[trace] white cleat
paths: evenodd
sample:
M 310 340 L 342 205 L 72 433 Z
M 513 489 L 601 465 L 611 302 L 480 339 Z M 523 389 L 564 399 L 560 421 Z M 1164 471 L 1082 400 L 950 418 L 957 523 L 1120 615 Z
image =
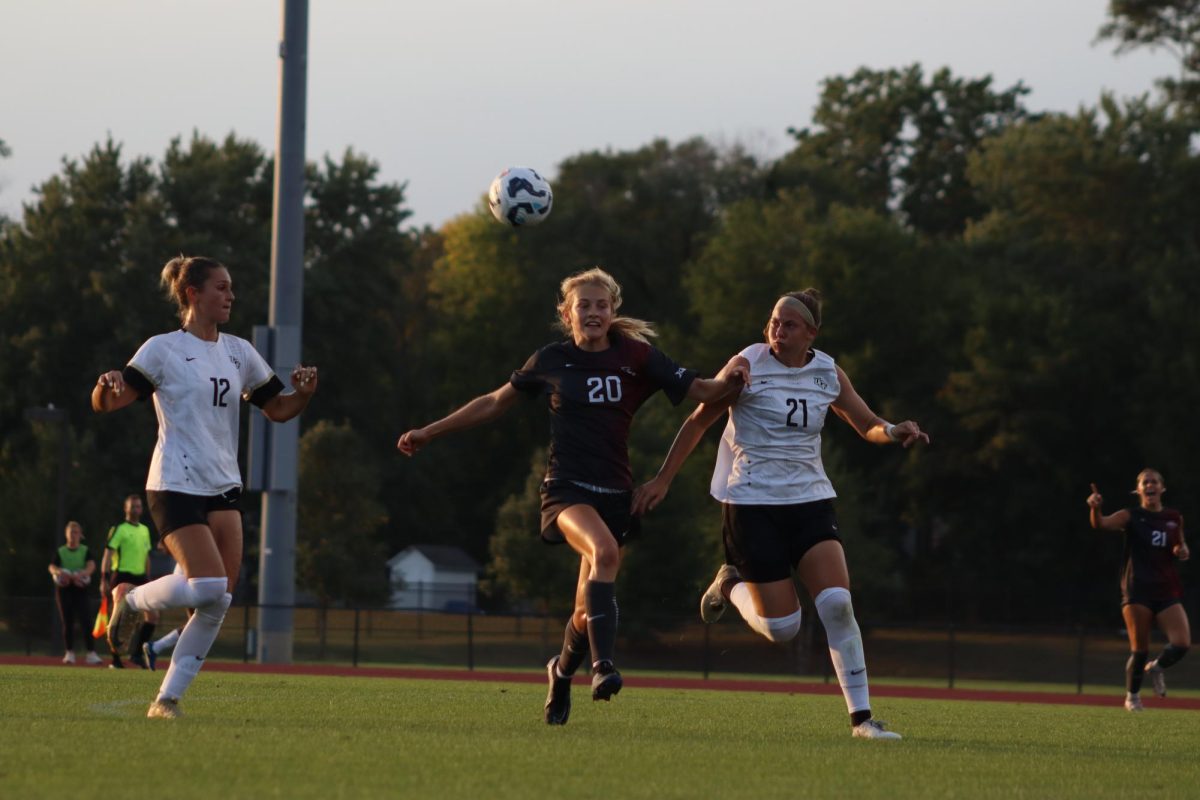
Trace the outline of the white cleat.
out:
M 1145 710 L 1140 697 L 1136 694 L 1127 694 L 1124 704 L 1125 709 L 1130 712 L 1139 713 Z
M 150 706 L 147 713 L 147 718 L 174 719 L 179 718 L 183 716 L 183 712 L 178 708 L 178 699 L 165 698 L 160 700 L 155 700 Z
M 67 651 L 62 659 L 62 663 L 67 664 L 76 664 L 76 657 L 73 651 Z
M 95 651 L 89 651 L 86 657 L 86 663 L 89 665 L 98 665 L 103 663 L 103 661 L 98 655 Z
M 870 718 L 860 723 L 852 728 L 852 736 L 856 738 L 883 739 L 902 739 L 901 735 L 895 732 L 886 730 L 886 722 Z
M 1158 664 L 1156 660 L 1145 666 L 1145 673 L 1151 680 L 1154 694 L 1159 697 L 1166 697 L 1165 672 Z
M 702 596 L 700 604 L 700 615 L 703 622 L 708 623 L 714 623 L 720 619 L 728 604 L 721 590 L 724 583 L 740 578 L 735 566 L 724 564 L 719 569 L 713 581 Z

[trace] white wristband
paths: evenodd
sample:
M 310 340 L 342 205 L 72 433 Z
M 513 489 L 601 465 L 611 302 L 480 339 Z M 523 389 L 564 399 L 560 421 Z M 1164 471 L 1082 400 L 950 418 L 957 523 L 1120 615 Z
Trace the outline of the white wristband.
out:
M 888 422 L 885 426 L 885 433 L 890 440 L 894 442 L 898 442 L 899 438 L 894 431 L 897 426 Z

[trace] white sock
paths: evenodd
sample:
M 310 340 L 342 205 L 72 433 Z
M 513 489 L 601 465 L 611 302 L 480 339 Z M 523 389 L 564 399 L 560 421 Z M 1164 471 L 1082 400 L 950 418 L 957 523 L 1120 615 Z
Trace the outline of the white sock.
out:
M 850 713 L 870 709 L 868 682 L 861 633 L 854 616 L 850 592 L 845 588 L 831 587 L 818 594 L 814 601 L 819 616 L 825 628 L 832 662 Z
M 751 629 L 774 642 L 788 641 L 796 636 L 800 629 L 802 613 L 800 609 L 783 617 L 763 617 L 757 614 L 752 597 L 747 585 L 744 581 L 736 584 L 730 591 L 730 600 Z
M 226 612 L 232 600 L 232 595 L 226 592 L 217 602 L 196 608 L 195 612 L 184 627 L 176 645 L 171 662 L 160 688 L 157 699 L 179 699 L 190 685 L 200 670 L 206 657 L 218 634 Z
M 215 603 L 225 593 L 228 581 L 225 577 L 199 578 L 188 579 L 179 573 L 173 573 L 132 589 L 126 596 L 126 602 L 131 609 L 138 611 L 155 611 L 179 608 L 197 608 Z
M 164 652 L 174 646 L 180 637 L 181 629 L 175 628 L 165 635 L 151 644 L 150 646 L 156 654 Z

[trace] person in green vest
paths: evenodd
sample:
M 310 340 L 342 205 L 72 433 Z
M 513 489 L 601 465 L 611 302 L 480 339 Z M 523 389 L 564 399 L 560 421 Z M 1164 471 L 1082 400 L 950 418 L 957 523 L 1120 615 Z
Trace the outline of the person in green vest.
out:
M 150 555 L 153 545 L 148 527 L 141 523 L 143 504 L 140 494 L 127 495 L 124 502 L 124 520 L 109 530 L 101 565 L 101 591 L 108 595 L 120 583 L 145 584 L 149 579 Z M 141 646 L 152 637 L 158 618 L 157 612 L 144 613 L 144 621 L 130 643 L 128 654 L 130 661 L 141 668 L 146 669 Z M 119 669 L 124 667 L 120 653 L 113 649 L 111 668 Z M 115 606 L 114 599 L 110 596 L 110 602 Z
M 87 590 L 96 566 L 87 546 L 82 544 L 83 530 L 79 522 L 70 520 L 65 527 L 66 544 L 58 548 L 48 569 L 56 588 L 56 601 L 61 620 L 65 649 L 63 664 L 76 664 L 74 636 L 76 626 L 83 631 L 83 638 L 87 651 L 86 664 L 100 664 L 102 660 L 96 653 L 90 629 Z

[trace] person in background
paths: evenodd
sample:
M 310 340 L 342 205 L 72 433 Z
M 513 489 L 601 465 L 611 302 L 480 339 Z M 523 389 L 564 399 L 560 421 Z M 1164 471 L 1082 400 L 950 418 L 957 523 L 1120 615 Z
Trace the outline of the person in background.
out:
M 1150 676 L 1155 695 L 1166 696 L 1165 671 L 1182 659 L 1190 647 L 1190 626 L 1182 601 L 1182 587 L 1175 560 L 1188 560 L 1190 554 L 1184 535 L 1184 520 L 1179 511 L 1163 506 L 1162 497 L 1166 489 L 1161 473 L 1148 467 L 1138 474 L 1134 493 L 1140 502 L 1106 516 L 1102 513 L 1103 498 L 1093 483 L 1088 500 L 1090 525 L 1094 529 L 1123 532 L 1124 550 L 1121 577 L 1121 607 L 1130 645 L 1130 653 L 1126 666 L 1126 686 L 1125 709 L 1135 713 L 1144 710 L 1139 692 L 1145 675 Z M 1150 631 L 1156 622 L 1166 635 L 1169 642 L 1156 658 L 1148 662 Z
M 150 576 L 150 552 L 152 548 L 150 530 L 141 521 L 143 505 L 140 495 L 132 493 L 125 498 L 123 506 L 124 520 L 110 528 L 101 564 L 101 591 L 109 596 L 112 603 L 111 590 L 121 583 L 140 585 L 146 583 Z M 146 668 L 141 651 L 141 644 L 153 634 L 158 617 L 155 612 L 146 612 L 127 653 L 131 662 L 142 668 Z M 110 668 L 124 668 L 121 653 L 110 647 L 112 660 Z
M 74 637 L 76 627 L 83 631 L 83 638 L 86 649 L 86 663 L 90 665 L 100 664 L 103 660 L 96 654 L 89 621 L 87 590 L 96 568 L 95 560 L 89 552 L 87 545 L 82 544 L 83 530 L 79 522 L 71 521 L 66 524 L 65 533 L 66 544 L 58 548 L 48 568 L 56 587 L 56 602 L 61 619 L 65 648 L 63 664 L 76 664 Z

